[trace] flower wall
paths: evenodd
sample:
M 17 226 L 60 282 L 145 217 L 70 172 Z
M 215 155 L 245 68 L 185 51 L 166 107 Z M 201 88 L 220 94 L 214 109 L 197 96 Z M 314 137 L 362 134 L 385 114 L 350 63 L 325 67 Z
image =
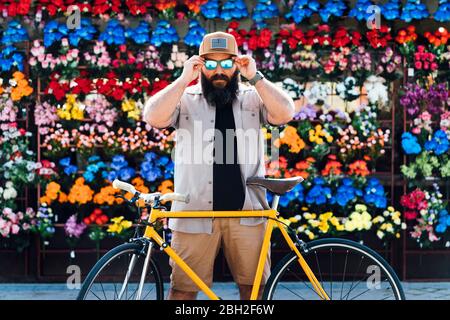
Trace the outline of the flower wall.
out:
M 450 219 L 443 182 L 450 176 L 449 142 L 450 135 L 449 84 L 450 44 L 448 40 L 450 5 L 448 1 L 437 1 L 432 10 L 422 1 L 385 1 L 381 9 L 381 25 L 377 28 L 367 23 L 367 9 L 373 1 L 135 1 L 117 0 L 103 1 L 41 1 L 0 2 L 3 19 L 1 32 L 0 141 L 0 233 L 1 241 L 27 238 L 30 233 L 38 234 L 46 245 L 58 230 L 64 230 L 67 246 L 75 252 L 80 238 L 88 237 L 96 248 L 107 236 L 125 239 L 132 234 L 132 223 L 138 220 L 136 208 L 129 208 L 110 183 L 116 178 L 130 182 L 141 192 L 173 192 L 173 165 L 170 154 L 174 144 L 173 129 L 158 130 L 142 123 L 142 112 L 146 99 L 168 85 L 180 75 L 184 61 L 197 52 L 203 35 L 218 29 L 235 35 L 241 53 L 254 55 L 260 70 L 292 96 L 298 106 L 294 120 L 280 129 L 281 133 L 271 146 L 280 150 L 280 158 L 275 161 L 267 160 L 267 175 L 273 177 L 302 176 L 307 180 L 280 199 L 280 211 L 285 221 L 307 240 L 328 236 L 348 236 L 363 240 L 369 234 L 386 246 L 404 236 L 418 242 L 418 246 L 448 246 Z M 73 6 L 80 8 L 80 26 L 73 29 L 67 21 Z M 37 191 L 37 203 L 18 201 L 27 188 Z M 394 176 L 402 174 L 405 187 L 402 194 L 394 194 Z M 29 242 L 20 241 L 12 246 L 23 249 Z M 265 127 L 267 140 L 271 138 L 273 127 Z

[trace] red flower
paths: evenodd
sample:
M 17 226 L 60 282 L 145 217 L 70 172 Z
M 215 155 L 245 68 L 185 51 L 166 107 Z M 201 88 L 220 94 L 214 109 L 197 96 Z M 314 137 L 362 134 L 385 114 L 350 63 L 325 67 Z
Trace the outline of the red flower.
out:
M 231 29 L 236 30 L 239 26 L 239 22 L 235 21 L 233 21 L 229 23 L 228 28 Z
M 417 211 L 405 211 L 404 215 L 406 220 L 412 220 L 416 219 L 418 215 Z
M 163 80 L 156 81 L 153 83 L 153 87 L 151 93 L 150 91 L 150 95 L 154 95 L 155 94 L 161 90 L 163 89 L 170 84 L 168 81 L 163 79 Z
M 382 48 L 386 47 L 388 43 L 392 38 L 393 37 L 389 34 L 390 30 L 387 26 L 381 26 L 379 30 L 375 28 L 372 30 L 367 32 L 366 36 L 369 41 L 369 42 L 373 48 Z
M 24 15 L 28 14 L 30 8 L 31 0 L 21 0 L 19 1 L 7 1 L 12 3 L 8 4 L 10 5 L 6 5 L 8 16 L 12 17 L 18 15 Z

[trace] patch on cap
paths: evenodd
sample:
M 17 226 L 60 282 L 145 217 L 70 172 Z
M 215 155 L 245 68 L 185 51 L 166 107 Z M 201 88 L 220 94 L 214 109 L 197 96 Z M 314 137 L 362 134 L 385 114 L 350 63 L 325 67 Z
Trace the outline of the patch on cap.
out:
M 225 38 L 211 38 L 211 49 L 227 49 L 227 39 Z

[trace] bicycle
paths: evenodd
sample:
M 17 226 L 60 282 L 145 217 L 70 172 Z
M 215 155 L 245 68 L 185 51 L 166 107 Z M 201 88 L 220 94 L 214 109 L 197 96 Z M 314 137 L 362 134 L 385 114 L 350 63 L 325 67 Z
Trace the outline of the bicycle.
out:
M 268 250 L 273 229 L 277 226 L 291 251 L 275 266 L 265 286 L 262 300 L 285 299 L 314 299 L 331 300 L 335 298 L 350 300 L 363 298 L 368 299 L 389 299 L 404 300 L 405 296 L 400 281 L 391 266 L 376 252 L 360 243 L 345 239 L 329 238 L 305 242 L 300 239 L 295 231 L 279 219 L 277 209 L 280 196 L 294 188 L 304 178 L 273 179 L 254 177 L 247 180 L 246 185 L 263 187 L 274 194 L 271 209 L 248 211 L 191 211 L 169 212 L 161 203 L 165 201 L 178 201 L 189 202 L 189 196 L 177 193 L 156 193 L 144 194 L 139 192 L 130 184 L 117 180 L 112 183 L 114 187 L 131 193 L 134 197 L 128 202 L 133 204 L 139 199 L 143 199 L 146 205 L 151 209 L 147 220 L 137 224 L 135 236 L 129 242 L 118 246 L 106 253 L 93 267 L 86 278 L 78 295 L 78 299 L 118 300 L 127 299 L 144 300 L 153 299 L 160 300 L 164 299 L 164 287 L 160 270 L 152 254 L 152 248 L 158 247 L 178 264 L 209 299 L 220 299 L 175 252 L 154 227 L 163 218 L 213 218 L 263 217 L 267 219 L 265 234 L 253 285 L 250 300 L 256 300 L 261 283 L 264 265 Z M 140 236 L 138 230 L 141 226 L 145 227 L 144 235 Z M 122 275 L 117 280 L 117 274 Z

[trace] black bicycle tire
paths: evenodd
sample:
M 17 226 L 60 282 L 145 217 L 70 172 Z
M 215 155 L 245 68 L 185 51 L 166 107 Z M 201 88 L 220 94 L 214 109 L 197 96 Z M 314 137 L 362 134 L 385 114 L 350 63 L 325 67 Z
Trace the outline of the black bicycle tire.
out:
M 396 296 L 397 300 L 406 300 L 405 295 L 400 281 L 396 273 L 387 261 L 372 249 L 357 242 L 346 239 L 332 238 L 325 238 L 306 243 L 306 248 L 312 250 L 317 247 L 322 246 L 325 244 L 332 245 L 330 244 L 338 245 L 349 246 L 361 251 L 370 256 L 380 264 L 382 265 L 386 273 L 390 275 L 390 280 L 391 285 L 395 285 L 397 291 Z M 296 254 L 292 251 L 282 258 L 273 270 L 266 284 L 262 298 L 264 300 L 271 300 L 273 295 L 273 288 L 276 287 L 276 283 L 288 265 L 296 258 Z
M 136 253 L 140 253 L 142 249 L 143 244 L 137 243 L 126 243 L 118 246 L 114 248 L 109 251 L 101 258 L 97 262 L 94 266 L 90 271 L 85 279 L 76 300 L 84 300 L 86 294 L 92 283 L 95 279 L 98 273 L 102 271 L 103 267 L 111 261 L 117 256 L 125 251 L 135 251 Z M 148 272 L 152 271 L 155 279 L 156 295 L 157 295 L 156 300 L 164 300 L 164 292 L 163 281 L 159 267 L 152 257 L 150 257 L 149 262 L 148 268 L 149 268 Z

